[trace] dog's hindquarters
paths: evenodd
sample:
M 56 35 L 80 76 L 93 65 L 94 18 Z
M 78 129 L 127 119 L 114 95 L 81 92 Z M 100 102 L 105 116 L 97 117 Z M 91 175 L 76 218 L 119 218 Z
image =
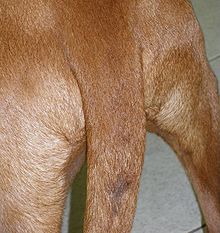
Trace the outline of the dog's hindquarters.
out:
M 169 21 L 170 16 L 166 16 L 167 21 L 155 22 L 156 27 L 160 28 L 168 28 L 166 36 L 167 37 L 166 44 L 163 44 L 163 35 L 160 33 L 151 35 L 147 34 L 146 38 L 159 42 L 159 46 L 155 46 L 154 51 L 156 51 L 162 46 L 161 53 L 153 54 L 158 58 L 154 62 L 149 64 L 149 60 L 154 61 L 154 59 L 149 59 L 150 50 L 146 47 L 145 60 L 145 99 L 148 130 L 159 134 L 164 140 L 168 142 L 177 153 L 179 158 L 191 180 L 197 195 L 210 233 L 218 233 L 220 229 L 220 162 L 220 110 L 217 81 L 208 64 L 204 50 L 204 43 L 200 28 L 187 1 L 181 1 L 186 2 L 180 6 L 185 8 L 175 16 L 176 25 L 175 30 L 168 31 L 171 27 Z M 169 0 L 164 2 L 165 7 L 167 2 L 171 12 L 172 10 L 172 5 Z M 164 14 L 162 9 L 160 15 Z M 182 17 L 183 12 L 185 18 Z
M 53 233 L 60 232 L 64 203 L 70 180 L 68 176 L 77 172 L 84 158 L 77 157 L 85 144 L 84 121 L 80 93 L 64 58 L 62 49 L 56 34 L 47 22 L 51 19 L 46 17 L 39 20 L 32 17 L 33 13 L 51 9 L 32 1 L 20 3 L 1 1 L 0 6 L 3 13 L 0 18 L 1 22 L 0 37 L 1 42 L 0 51 L 0 81 L 1 85 L 0 98 L 0 212 L 0 232 L 5 233 L 24 232 Z

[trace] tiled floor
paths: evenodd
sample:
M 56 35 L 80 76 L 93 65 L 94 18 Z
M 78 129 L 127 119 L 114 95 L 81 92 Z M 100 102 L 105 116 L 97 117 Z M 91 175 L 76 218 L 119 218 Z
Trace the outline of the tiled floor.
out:
M 159 138 L 154 135 L 149 135 L 147 145 L 147 155 L 145 159 L 144 169 L 141 182 L 140 194 L 138 201 L 138 206 L 132 233 L 186 233 L 201 226 L 201 219 L 198 207 L 190 185 L 186 177 L 182 168 L 170 148 Z
M 160 139 L 154 135 L 148 135 L 147 142 L 147 152 L 146 152 L 144 168 L 142 175 L 140 192 L 138 200 L 138 205 L 132 233 L 200 233 L 204 232 L 200 228 L 202 224 L 200 212 L 191 187 L 180 165 L 171 149 Z M 219 25 L 220 21 L 220 0 L 192 0 L 199 21 L 204 32 L 206 41 L 207 53 L 210 63 L 220 82 L 220 29 Z M 75 229 L 70 232 L 78 233 L 83 231 Z M 68 231 L 64 230 L 63 233 Z

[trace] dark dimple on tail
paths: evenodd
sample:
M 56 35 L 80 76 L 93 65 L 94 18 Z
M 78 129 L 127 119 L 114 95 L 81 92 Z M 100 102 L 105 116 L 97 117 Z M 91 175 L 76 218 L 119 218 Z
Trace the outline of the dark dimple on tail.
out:
M 110 196 L 112 200 L 112 209 L 114 214 L 117 215 L 123 196 L 129 189 L 129 188 L 131 185 L 132 181 L 128 179 L 123 177 L 119 177 L 117 181 L 113 184 L 110 190 Z

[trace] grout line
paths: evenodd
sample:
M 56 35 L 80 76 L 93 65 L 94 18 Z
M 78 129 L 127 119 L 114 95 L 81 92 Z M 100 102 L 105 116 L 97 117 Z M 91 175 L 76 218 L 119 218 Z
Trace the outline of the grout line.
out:
M 206 227 L 206 224 L 203 224 L 202 226 L 195 229 L 187 233 L 193 233 L 197 232 L 197 231 L 202 229 Z
M 220 54 L 218 55 L 217 55 L 207 60 L 210 62 L 211 62 L 218 59 L 219 57 L 220 59 Z

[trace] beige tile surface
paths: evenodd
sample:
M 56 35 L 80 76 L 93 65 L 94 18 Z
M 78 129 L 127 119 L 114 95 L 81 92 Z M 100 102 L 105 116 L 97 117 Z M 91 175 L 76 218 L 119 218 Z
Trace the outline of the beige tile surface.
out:
M 220 56 L 219 58 L 214 60 L 215 61 L 210 62 L 210 64 L 212 68 L 212 69 L 214 72 L 218 80 L 219 84 L 219 89 L 220 87 Z
M 199 227 L 201 223 L 201 219 L 199 211 L 192 189 L 184 172 L 171 149 L 159 138 L 154 135 L 149 135 L 148 140 L 148 147 L 145 159 L 144 169 L 142 175 L 140 192 L 138 200 L 138 205 L 132 233 L 185 233 L 195 228 Z

